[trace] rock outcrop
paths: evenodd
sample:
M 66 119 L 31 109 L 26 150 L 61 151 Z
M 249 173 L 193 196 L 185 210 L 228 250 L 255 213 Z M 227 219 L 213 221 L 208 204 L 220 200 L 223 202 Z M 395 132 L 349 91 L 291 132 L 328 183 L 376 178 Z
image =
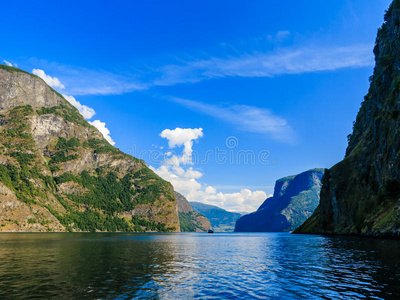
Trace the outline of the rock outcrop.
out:
M 240 218 L 243 214 L 232 212 L 227 211 L 219 207 L 198 202 L 190 202 L 190 203 L 194 210 L 203 215 L 207 217 L 210 222 L 214 232 L 233 232 L 235 225 L 236 220 Z
M 111 146 L 97 129 L 89 124 L 70 103 L 38 77 L 16 68 L 0 65 L 0 231 L 176 231 L 180 230 L 177 208 L 177 204 L 171 184 L 161 179 L 150 170 L 143 161 L 130 156 Z
M 294 176 L 285 177 L 276 181 L 273 197 L 266 199 L 256 212 L 246 215 L 237 220 L 235 228 L 235 232 L 277 232 L 292 231 L 302 224 L 315 210 L 319 203 L 319 194 L 321 187 L 321 181 L 324 171 L 323 169 L 313 169 Z
M 175 196 L 177 201 L 181 232 L 206 232 L 212 229 L 210 222 L 206 217 L 195 211 L 185 197 L 179 193 L 175 191 Z
M 326 171 L 323 181 L 319 207 L 309 219 L 298 229 L 295 233 L 312 233 L 358 235 L 396 237 L 400 237 L 400 98 L 400 0 L 394 0 L 385 15 L 385 20 L 378 33 L 374 50 L 375 58 L 374 74 L 370 79 L 370 88 L 362 104 L 353 127 L 353 133 L 348 137 L 349 142 L 346 152 L 345 159 Z

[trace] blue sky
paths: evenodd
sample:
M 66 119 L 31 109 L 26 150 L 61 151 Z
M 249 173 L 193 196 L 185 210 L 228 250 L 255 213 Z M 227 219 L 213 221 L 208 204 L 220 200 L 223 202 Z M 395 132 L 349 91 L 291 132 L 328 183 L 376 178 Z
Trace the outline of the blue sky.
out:
M 231 1 L 83 1 L 3 1 L 0 38 L 1 42 L 0 60 L 41 76 L 81 110 L 82 114 L 105 134 L 122 150 L 145 159 L 156 172 L 168 180 L 189 199 L 214 204 L 235 211 L 251 211 L 256 209 L 272 191 L 276 179 L 317 167 L 329 168 L 344 157 L 347 136 L 350 132 L 361 102 L 368 89 L 368 78 L 372 73 L 374 63 L 372 51 L 377 30 L 382 24 L 384 12 L 392 1 L 329 0 L 285 1 Z

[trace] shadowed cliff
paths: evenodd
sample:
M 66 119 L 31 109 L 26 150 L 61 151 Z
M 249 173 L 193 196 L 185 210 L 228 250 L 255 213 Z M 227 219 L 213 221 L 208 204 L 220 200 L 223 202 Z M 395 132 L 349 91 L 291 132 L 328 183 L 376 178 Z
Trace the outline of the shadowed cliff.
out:
M 375 59 L 375 66 L 373 75 L 370 79 L 370 88 L 362 103 L 360 110 L 355 121 L 352 134 L 348 136 L 349 142 L 344 160 L 340 162 L 326 172 L 323 181 L 319 207 L 309 219 L 295 232 L 297 233 L 350 234 L 376 236 L 400 237 L 400 231 L 400 120 L 400 0 L 394 0 L 384 16 L 384 23 L 378 32 L 374 49 Z

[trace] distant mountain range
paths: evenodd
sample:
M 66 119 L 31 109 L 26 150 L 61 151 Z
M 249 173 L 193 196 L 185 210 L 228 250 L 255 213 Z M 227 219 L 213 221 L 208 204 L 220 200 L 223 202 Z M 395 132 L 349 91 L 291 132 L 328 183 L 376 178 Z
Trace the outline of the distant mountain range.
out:
M 190 202 L 190 203 L 194 210 L 203 215 L 210 221 L 212 227 L 215 232 L 233 232 L 235 227 L 236 220 L 240 218 L 243 215 L 240 213 L 230 212 L 223 209 L 219 207 L 212 205 L 205 204 L 197 202 Z
M 205 232 L 212 229 L 210 222 L 206 217 L 199 213 L 194 210 L 191 205 L 183 195 L 175 191 L 175 196 L 177 200 L 178 208 L 178 212 L 180 224 L 181 232 Z
M 235 228 L 235 232 L 273 232 L 292 231 L 302 224 L 315 210 L 319 203 L 319 195 L 321 187 L 321 179 L 324 173 L 324 169 L 314 169 L 302 173 L 298 175 L 290 176 L 277 180 L 275 186 L 273 197 L 266 199 L 256 212 L 246 215 L 237 220 Z

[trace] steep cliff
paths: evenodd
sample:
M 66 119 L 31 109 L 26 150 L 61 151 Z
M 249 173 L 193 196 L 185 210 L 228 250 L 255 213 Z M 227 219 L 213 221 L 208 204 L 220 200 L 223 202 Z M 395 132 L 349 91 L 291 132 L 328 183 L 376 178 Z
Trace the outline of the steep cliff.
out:
M 400 237 L 400 120 L 400 0 L 394 0 L 385 15 L 385 22 L 378 31 L 374 52 L 375 56 L 375 66 L 373 75 L 370 79 L 370 88 L 362 104 L 354 125 L 353 132 L 349 137 L 349 142 L 345 158 L 325 173 L 321 194 L 320 204 L 315 213 L 295 232 L 303 233 L 348 234 Z
M 206 217 L 195 211 L 185 197 L 179 193 L 175 191 L 175 196 L 177 201 L 181 232 L 205 232 L 212 229 L 210 222 Z
M 161 179 L 150 170 L 144 162 L 128 155 L 113 147 L 106 141 L 98 130 L 85 121 L 74 107 L 38 77 L 18 69 L 0 65 L 0 231 L 179 231 L 179 222 L 176 201 L 171 184 Z
M 236 220 L 242 216 L 240 213 L 230 212 L 223 209 L 219 207 L 198 202 L 190 202 L 194 210 L 203 215 L 207 217 L 210 222 L 212 227 L 215 232 L 233 232 Z
M 292 231 L 302 224 L 314 211 L 318 205 L 319 201 L 319 194 L 321 187 L 321 181 L 324 171 L 323 169 L 313 169 L 294 176 L 285 177 L 276 181 L 273 197 L 266 199 L 256 212 L 244 216 L 237 220 L 235 228 L 235 232 L 273 232 Z

